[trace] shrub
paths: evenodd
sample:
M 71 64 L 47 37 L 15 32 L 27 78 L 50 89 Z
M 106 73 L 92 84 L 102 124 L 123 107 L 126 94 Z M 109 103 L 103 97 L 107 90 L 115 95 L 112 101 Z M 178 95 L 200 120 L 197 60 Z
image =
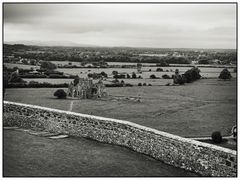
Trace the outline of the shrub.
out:
M 103 70 L 100 74 L 104 77 L 107 78 L 108 77 L 107 72 L 106 74 Z
M 118 73 L 118 71 L 112 71 L 112 75 L 117 75 Z
M 7 84 L 6 88 L 66 88 L 68 87 L 68 83 L 56 84 L 52 84 L 44 82 L 45 83 L 40 83 L 32 81 L 33 82 L 25 83 L 11 83 Z
M 163 77 L 161 78 L 166 79 L 171 79 L 171 77 L 169 75 L 165 74 L 161 76 Z
M 152 84 L 148 84 L 148 86 L 152 86 Z
M 155 74 L 151 74 L 153 75 L 150 75 L 151 80 L 152 79 L 156 79 L 156 78 Z
M 212 136 L 212 141 L 215 143 L 221 143 L 222 141 L 222 136 L 220 132 L 218 131 L 216 131 L 212 133 L 211 138 Z
M 142 83 L 138 83 L 138 86 L 142 86 Z
M 218 78 L 221 79 L 226 80 L 227 79 L 231 79 L 232 78 L 231 74 L 228 70 L 227 68 L 226 68 L 222 70 Z
M 119 83 L 119 80 L 116 78 L 111 82 L 115 83 Z
M 135 78 L 133 79 L 137 78 L 136 73 L 134 71 L 132 74 L 132 78 Z
M 193 67 L 192 69 L 186 71 L 183 75 L 185 79 L 185 82 L 189 83 L 199 79 L 201 78 L 200 71 L 197 67 Z
M 19 74 L 13 73 L 11 77 L 9 82 L 14 83 L 24 83 L 25 81 L 19 76 L 17 75 Z
M 41 64 L 40 68 L 43 69 L 49 70 L 53 70 L 57 68 L 55 64 L 52 63 L 47 61 L 43 61 Z
M 59 89 L 54 93 L 54 97 L 55 96 L 60 99 L 65 99 L 67 95 L 65 91 L 63 89 Z
M 21 78 L 47 78 L 47 76 L 42 74 L 23 74 L 25 75 L 20 75 Z
M 144 83 L 143 82 L 143 86 L 146 86 L 148 84 Z
M 127 73 L 127 78 L 131 78 L 132 77 L 128 74 Z
M 149 71 L 152 71 L 150 68 Z
M 156 71 L 161 72 L 164 70 L 161 68 L 157 68 Z
M 80 79 L 77 75 L 76 78 L 75 76 L 73 83 L 74 81 L 74 86 L 75 86 L 79 83 Z
M 119 83 L 116 83 L 112 84 L 106 84 L 105 87 L 123 87 L 123 84 Z M 126 85 L 127 87 L 127 84 Z
M 60 79 L 65 78 L 67 77 L 62 75 L 56 74 L 51 74 L 50 73 L 49 78 L 62 78 Z

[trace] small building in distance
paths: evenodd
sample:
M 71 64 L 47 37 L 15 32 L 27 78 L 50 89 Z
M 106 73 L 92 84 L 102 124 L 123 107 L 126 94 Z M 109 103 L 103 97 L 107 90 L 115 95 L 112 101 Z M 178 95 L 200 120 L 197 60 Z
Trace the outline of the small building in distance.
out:
M 88 78 L 77 78 L 72 82 L 70 83 L 68 88 L 67 95 L 70 97 L 80 99 L 85 99 L 100 98 L 106 95 L 105 88 L 104 84 L 103 84 L 102 80 L 100 80 L 96 83 L 93 83 L 93 80 Z

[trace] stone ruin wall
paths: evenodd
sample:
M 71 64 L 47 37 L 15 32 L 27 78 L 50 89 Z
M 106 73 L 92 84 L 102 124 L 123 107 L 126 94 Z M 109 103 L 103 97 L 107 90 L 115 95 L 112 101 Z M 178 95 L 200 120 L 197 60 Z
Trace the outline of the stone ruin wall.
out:
M 209 144 L 196 141 L 149 128 L 133 123 L 126 121 L 100 117 L 65 111 L 31 105 L 29 105 L 4 101 L 3 126 L 16 126 L 26 128 L 36 128 L 53 132 L 57 132 L 75 136 L 86 137 L 102 142 L 124 146 L 129 148 L 137 152 L 145 154 L 171 165 L 195 172 L 203 176 L 226 176 L 237 177 L 237 155 L 236 151 Z

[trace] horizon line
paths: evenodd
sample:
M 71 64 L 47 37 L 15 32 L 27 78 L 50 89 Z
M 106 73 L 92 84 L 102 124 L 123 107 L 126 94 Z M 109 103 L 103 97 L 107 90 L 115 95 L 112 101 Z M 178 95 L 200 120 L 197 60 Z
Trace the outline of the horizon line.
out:
M 76 45 L 43 45 L 29 44 L 20 43 L 16 43 L 13 41 L 8 41 L 4 42 L 3 40 L 3 46 L 4 44 L 13 45 L 20 45 L 31 46 L 48 47 L 77 47 L 82 48 L 80 47 L 91 48 L 132 48 L 139 49 L 143 48 L 154 49 L 198 49 L 215 50 L 236 50 L 239 48 L 210 48 L 192 47 L 158 47 L 142 46 L 138 47 L 134 46 L 110 46 L 112 45 L 106 46 L 99 45 L 85 44 L 80 45 L 82 44 L 77 45 L 79 43 L 71 42 L 69 43 L 75 43 Z M 48 41 L 42 41 L 44 43 Z M 58 41 L 53 41 L 56 42 Z

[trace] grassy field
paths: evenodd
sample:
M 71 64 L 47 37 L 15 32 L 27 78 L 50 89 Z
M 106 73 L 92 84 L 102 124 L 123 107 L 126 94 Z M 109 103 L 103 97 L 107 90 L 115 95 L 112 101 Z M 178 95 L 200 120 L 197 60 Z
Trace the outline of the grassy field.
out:
M 232 79 L 231 81 L 222 81 L 215 79 L 204 79 L 182 86 L 152 86 L 140 87 L 108 88 L 106 89 L 110 97 L 100 100 L 74 100 L 72 111 L 101 116 L 125 120 L 133 122 L 153 128 L 171 133 L 187 137 L 210 136 L 213 131 L 220 131 L 224 136 L 230 133 L 232 126 L 236 124 L 236 79 Z M 68 110 L 72 99 L 63 100 L 55 99 L 52 94 L 57 90 L 53 88 L 45 88 L 33 89 L 7 89 L 5 99 L 11 101 L 33 104 L 64 110 Z M 142 100 L 141 102 L 136 102 L 125 100 L 116 100 L 113 96 L 122 96 L 126 97 L 133 96 L 141 96 Z

